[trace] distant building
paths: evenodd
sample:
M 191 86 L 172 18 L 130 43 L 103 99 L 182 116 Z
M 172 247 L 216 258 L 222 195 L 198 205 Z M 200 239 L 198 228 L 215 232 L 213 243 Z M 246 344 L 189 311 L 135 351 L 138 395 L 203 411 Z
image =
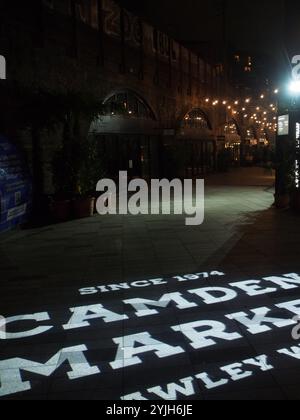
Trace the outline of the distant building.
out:
M 231 85 L 239 92 L 259 96 L 262 92 L 266 92 L 271 88 L 270 75 L 273 69 L 271 59 L 264 55 L 255 53 L 238 51 L 228 53 L 229 57 L 228 63 L 229 65 L 229 80 Z

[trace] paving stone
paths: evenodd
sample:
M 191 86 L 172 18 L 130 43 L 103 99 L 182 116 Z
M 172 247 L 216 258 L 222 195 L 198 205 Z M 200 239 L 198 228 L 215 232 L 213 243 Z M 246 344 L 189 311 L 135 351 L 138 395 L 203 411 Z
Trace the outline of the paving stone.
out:
M 30 381 L 31 390 L 6 397 L 9 399 L 70 399 L 115 399 L 132 392 L 140 391 L 150 399 L 154 397 L 146 391 L 151 387 L 159 387 L 166 393 L 170 383 L 182 384 L 180 379 L 192 377 L 195 392 L 192 398 L 213 400 L 300 399 L 299 386 L 299 359 L 278 354 L 277 350 L 296 348 L 299 343 L 291 338 L 292 327 L 281 328 L 262 334 L 252 335 L 237 321 L 226 321 L 228 328 L 239 333 L 241 339 L 227 342 L 217 338 L 216 345 L 202 350 L 192 348 L 190 339 L 185 333 L 192 328 L 184 325 L 178 332 L 172 331 L 173 326 L 206 320 L 225 323 L 226 314 L 259 308 L 299 299 L 299 289 L 277 291 L 271 294 L 253 297 L 241 293 L 236 300 L 206 305 L 188 291 L 192 289 L 207 287 L 227 287 L 234 282 L 290 273 L 300 273 L 299 248 L 300 227 L 299 217 L 289 211 L 279 212 L 272 208 L 273 199 L 272 178 L 264 174 L 263 169 L 240 169 L 228 174 L 214 175 L 208 179 L 206 189 L 206 216 L 203 226 L 186 227 L 184 216 L 109 216 L 86 219 L 34 230 L 12 232 L 1 237 L 0 250 L 0 313 L 6 316 L 43 313 L 50 317 L 40 325 L 53 327 L 46 333 L 21 340 L 1 340 L 0 361 L 20 357 L 43 365 L 63 347 L 85 346 L 87 362 L 102 371 L 87 378 L 71 381 L 66 377 L 70 369 L 66 363 L 48 377 L 29 373 L 21 373 L 24 380 Z M 147 332 L 159 341 L 185 349 L 181 354 L 168 357 L 159 357 L 152 352 L 143 355 L 139 364 L 128 368 L 112 370 L 110 363 L 114 361 L 118 352 L 117 338 Z M 220 368 L 231 363 L 238 363 L 263 354 L 270 355 L 270 363 L 274 364 L 274 370 L 261 372 L 258 367 L 240 365 L 242 370 L 251 370 L 253 375 L 240 381 L 232 381 L 227 373 L 228 385 L 209 390 L 194 377 L 207 369 L 215 379 L 225 374 Z M 62 328 L 72 316 L 72 308 L 98 305 L 130 319 L 106 324 L 102 319 L 90 319 L 85 327 L 67 331 Z M 138 317 L 134 308 L 122 301 L 138 298 L 154 301 L 169 293 L 178 293 L 191 302 L 198 301 L 197 307 L 178 310 L 174 302 L 164 307 L 150 307 L 160 313 Z M 129 288 L 102 293 L 98 289 L 95 294 L 81 295 L 79 289 L 115 285 L 126 282 Z M 175 276 L 214 271 L 226 273 L 223 277 L 213 276 L 179 282 Z M 36 322 L 23 321 L 15 331 L 37 327 Z M 146 281 L 161 278 L 166 280 L 162 285 L 154 285 Z M 282 310 L 274 310 L 272 316 L 284 317 Z M 132 287 L 131 282 L 141 282 Z M 178 393 L 178 400 L 184 396 Z

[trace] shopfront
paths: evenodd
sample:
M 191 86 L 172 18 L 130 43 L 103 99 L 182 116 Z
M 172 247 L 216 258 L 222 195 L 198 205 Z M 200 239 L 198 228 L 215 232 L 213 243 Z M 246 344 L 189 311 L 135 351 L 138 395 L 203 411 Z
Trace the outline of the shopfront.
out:
M 246 131 L 246 135 L 244 147 L 244 163 L 249 166 L 254 165 L 258 165 L 265 164 L 271 160 L 270 137 L 268 132 L 265 127 L 261 127 L 256 129 L 253 127 L 249 127 Z
M 251 166 L 254 162 L 254 157 L 255 153 L 254 153 L 258 146 L 259 141 L 258 141 L 256 129 L 251 126 L 246 129 L 246 132 L 244 144 L 244 161 L 243 163 L 248 166 Z
M 234 166 L 239 166 L 241 162 L 242 150 L 242 141 L 240 131 L 238 126 L 236 122 L 232 120 L 225 124 L 224 128 L 225 142 L 225 148 L 230 154 L 231 164 Z
M 105 168 L 106 175 L 112 178 L 118 178 L 119 171 L 127 171 L 130 177 L 140 177 L 147 179 L 159 176 L 159 151 L 161 135 L 156 118 L 149 105 L 138 95 L 131 91 L 119 91 L 110 96 L 104 102 L 104 110 L 103 115 L 99 116 L 92 124 L 90 130 L 89 135 L 97 139 L 99 150 L 99 155 L 103 156 L 103 164 Z
M 177 135 L 177 142 L 179 142 L 179 148 L 182 149 L 182 155 L 184 170 L 184 176 L 188 178 L 195 177 L 204 176 L 209 173 L 214 172 L 216 168 L 217 152 L 217 143 L 213 133 L 211 124 L 208 117 L 203 110 L 196 108 L 187 113 L 180 123 L 180 128 Z

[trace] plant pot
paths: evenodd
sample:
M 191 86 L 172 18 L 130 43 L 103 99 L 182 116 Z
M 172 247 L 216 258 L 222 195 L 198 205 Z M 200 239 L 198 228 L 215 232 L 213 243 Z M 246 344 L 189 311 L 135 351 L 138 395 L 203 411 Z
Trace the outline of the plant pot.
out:
M 300 212 L 300 191 L 293 191 L 291 194 L 291 205 L 294 211 Z
M 290 195 L 288 194 L 275 194 L 275 205 L 277 209 L 285 209 L 289 208 L 290 204 Z
M 78 198 L 73 201 L 73 207 L 74 217 L 79 219 L 84 218 L 90 217 L 94 215 L 95 203 L 95 198 L 87 197 L 89 198 Z
M 62 200 L 60 201 L 54 201 L 51 206 L 51 211 L 54 221 L 59 223 L 61 222 L 65 222 L 70 219 L 71 214 L 71 210 L 70 201 L 66 200 Z

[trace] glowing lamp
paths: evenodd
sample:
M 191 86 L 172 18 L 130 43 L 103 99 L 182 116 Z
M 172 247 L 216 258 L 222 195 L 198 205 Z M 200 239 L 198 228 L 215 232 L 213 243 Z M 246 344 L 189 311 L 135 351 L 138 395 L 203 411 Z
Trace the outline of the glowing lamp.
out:
M 294 94 L 300 94 L 300 80 L 292 80 L 290 83 L 289 87 L 289 91 Z

